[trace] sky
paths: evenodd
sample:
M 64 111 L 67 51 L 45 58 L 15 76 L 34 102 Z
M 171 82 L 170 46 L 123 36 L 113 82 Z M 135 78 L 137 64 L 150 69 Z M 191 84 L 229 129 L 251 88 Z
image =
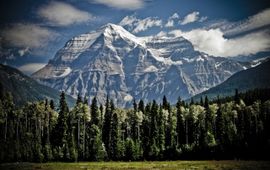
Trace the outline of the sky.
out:
M 44 66 L 69 39 L 80 34 L 92 31 L 108 23 L 119 24 L 136 36 L 167 36 L 176 37 L 181 36 L 189 40 L 193 45 L 196 50 L 215 56 L 227 57 L 242 56 L 250 56 L 270 51 L 270 0 L 65 0 L 1 0 L 0 5 L 0 63 L 10 65 L 17 68 L 25 73 L 29 75 Z

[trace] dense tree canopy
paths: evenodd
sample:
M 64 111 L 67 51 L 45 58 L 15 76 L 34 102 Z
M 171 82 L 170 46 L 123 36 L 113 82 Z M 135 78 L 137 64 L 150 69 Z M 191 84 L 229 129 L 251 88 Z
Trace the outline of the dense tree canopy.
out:
M 198 103 L 191 101 L 188 105 L 179 98 L 175 106 L 170 104 L 164 95 L 163 101 L 160 105 L 155 101 L 145 104 L 142 99 L 138 103 L 134 100 L 132 109 L 115 108 L 113 101 L 108 98 L 103 108 L 94 97 L 88 106 L 88 99 L 83 100 L 79 94 L 76 104 L 72 109 L 68 107 L 65 100 L 65 93 L 61 92 L 59 107 L 55 106 L 53 101 L 46 100 L 27 104 L 20 108 L 15 108 L 12 97 L 10 93 L 4 93 L 0 95 L 0 162 L 7 162 L 22 161 L 37 162 L 60 161 L 96 161 L 111 160 L 115 161 L 122 160 L 128 161 L 139 160 L 165 160 L 188 159 L 269 159 L 263 156 L 270 151 L 270 89 L 258 89 L 244 93 L 236 92 L 234 97 L 212 101 L 208 101 L 207 96 Z

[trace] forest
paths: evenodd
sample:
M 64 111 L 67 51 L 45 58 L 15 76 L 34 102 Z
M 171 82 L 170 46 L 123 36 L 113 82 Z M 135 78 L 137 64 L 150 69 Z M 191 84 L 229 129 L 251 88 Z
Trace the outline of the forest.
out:
M 28 103 L 21 107 L 15 107 L 11 93 L 0 93 L 0 162 L 54 162 L 58 161 L 65 162 L 92 161 L 129 161 L 152 160 L 203 160 L 210 159 L 265 160 L 270 159 L 265 156 L 270 152 L 270 89 L 256 89 L 239 94 L 237 89 L 234 96 L 210 101 L 206 96 L 198 102 L 191 101 L 187 102 L 179 98 L 176 104 L 170 104 L 164 95 L 162 103 L 158 103 L 154 100 L 145 104 L 143 100 L 133 101 L 133 108 L 125 109 L 116 107 L 113 102 L 108 96 L 105 105 L 100 105 L 95 97 L 91 101 L 78 95 L 75 106 L 71 109 L 67 105 L 64 92 L 61 92 L 59 105 L 50 100 Z

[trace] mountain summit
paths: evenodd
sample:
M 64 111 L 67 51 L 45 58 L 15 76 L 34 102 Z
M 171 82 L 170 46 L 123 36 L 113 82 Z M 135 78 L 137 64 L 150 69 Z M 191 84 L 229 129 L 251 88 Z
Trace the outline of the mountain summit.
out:
M 176 38 L 168 37 L 137 37 L 130 33 L 120 26 L 113 24 L 108 24 L 98 29 L 75 37 L 68 41 L 63 48 L 58 51 L 52 60 L 43 68 L 32 75 L 36 79 L 40 82 L 53 88 L 66 91 L 69 95 L 76 96 L 79 94 L 90 97 L 97 96 L 99 102 L 103 103 L 108 95 L 119 106 L 129 106 L 133 100 L 143 99 L 147 102 L 153 100 L 161 101 L 165 94 L 170 102 L 175 102 L 179 96 L 184 99 L 217 85 L 229 78 L 234 73 L 249 67 L 248 64 L 235 61 L 225 58 L 210 56 L 194 50 L 192 44 L 187 40 L 181 37 Z

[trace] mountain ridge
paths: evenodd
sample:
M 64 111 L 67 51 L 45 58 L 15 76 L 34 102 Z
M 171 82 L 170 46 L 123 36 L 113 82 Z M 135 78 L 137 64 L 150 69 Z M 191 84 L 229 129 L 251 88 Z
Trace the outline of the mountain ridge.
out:
M 36 101 L 43 100 L 46 98 L 50 100 L 51 99 L 53 100 L 57 103 L 59 99 L 60 92 L 56 90 L 38 83 L 33 79 L 25 75 L 20 71 L 12 67 L 1 64 L 0 65 L 0 70 L 1 88 L 2 92 L 11 92 L 15 104 L 19 106 L 24 104 L 28 102 L 32 102 Z M 70 106 L 72 106 L 75 102 L 75 100 L 69 96 L 67 96 L 67 100 Z
M 175 102 L 180 95 L 184 99 L 199 93 L 224 81 L 234 73 L 250 67 L 251 64 L 232 60 L 226 58 L 210 56 L 194 50 L 193 45 L 187 40 L 182 37 L 173 38 L 169 37 L 137 37 L 133 35 L 120 26 L 113 24 L 107 24 L 99 29 L 75 37 L 68 41 L 63 48 L 58 51 L 53 59 L 43 68 L 32 75 L 38 81 L 55 89 L 62 90 L 75 97 L 79 94 L 92 97 L 97 96 L 99 102 L 104 103 L 108 95 L 115 100 L 116 104 L 124 107 L 131 104 L 133 99 L 143 99 L 147 102 L 153 100 L 162 101 L 162 98 L 165 94 L 170 102 Z
M 230 96 L 234 95 L 235 89 L 238 89 L 239 92 L 245 92 L 245 91 L 254 89 L 259 88 L 270 88 L 270 58 L 268 58 L 260 64 L 252 68 L 245 70 L 240 71 L 236 73 L 222 83 L 193 97 L 193 99 L 198 101 L 202 96 L 207 96 L 211 99 L 212 99 L 218 96 L 223 97 Z

